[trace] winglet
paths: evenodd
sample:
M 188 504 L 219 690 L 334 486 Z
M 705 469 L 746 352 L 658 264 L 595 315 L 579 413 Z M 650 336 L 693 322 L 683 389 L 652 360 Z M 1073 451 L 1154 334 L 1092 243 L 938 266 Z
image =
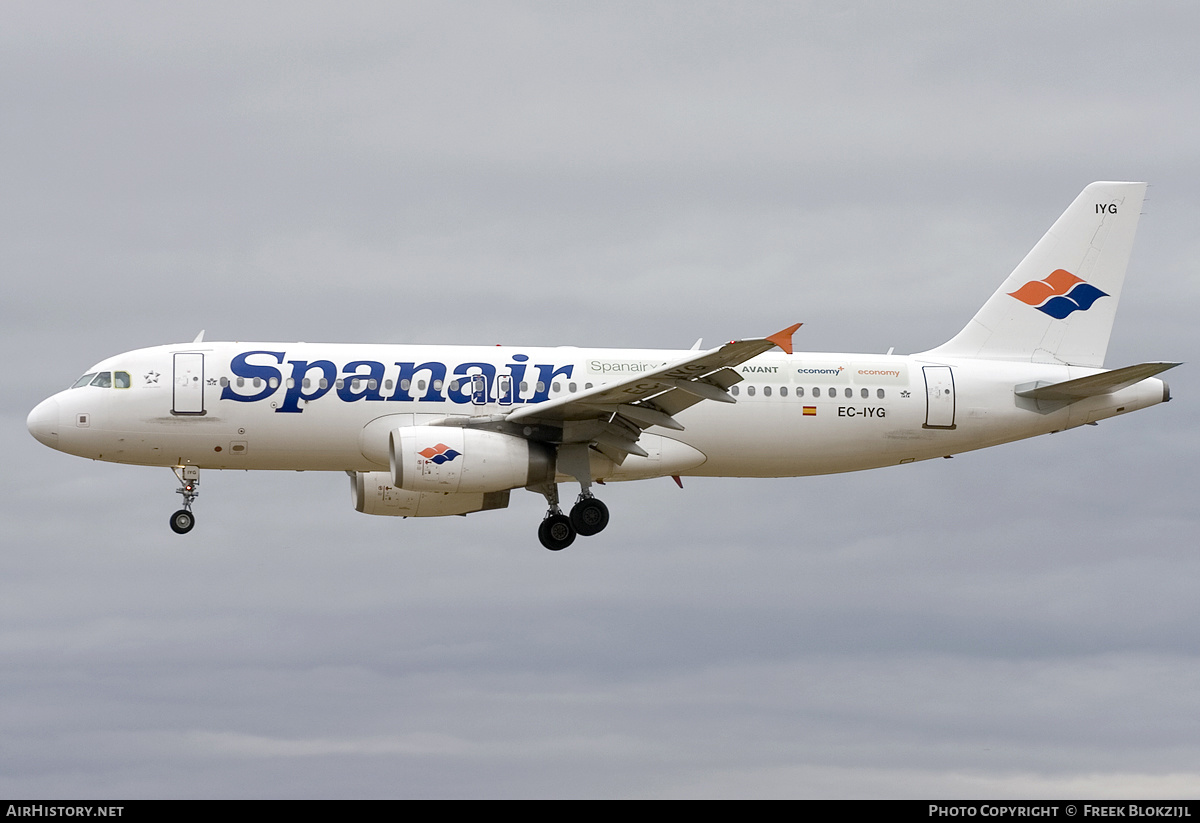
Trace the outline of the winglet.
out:
M 793 354 L 792 337 L 795 332 L 801 327 L 802 323 L 797 323 L 774 334 L 763 338 L 777 346 L 789 355 Z

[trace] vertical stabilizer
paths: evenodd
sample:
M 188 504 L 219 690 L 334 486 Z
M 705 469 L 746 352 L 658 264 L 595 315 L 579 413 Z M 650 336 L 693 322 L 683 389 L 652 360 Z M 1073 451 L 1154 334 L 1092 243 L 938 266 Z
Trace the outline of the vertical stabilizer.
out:
M 1088 185 L 960 333 L 928 354 L 1101 367 L 1104 361 L 1146 189 L 1146 183 L 1120 182 L 1098 182 Z

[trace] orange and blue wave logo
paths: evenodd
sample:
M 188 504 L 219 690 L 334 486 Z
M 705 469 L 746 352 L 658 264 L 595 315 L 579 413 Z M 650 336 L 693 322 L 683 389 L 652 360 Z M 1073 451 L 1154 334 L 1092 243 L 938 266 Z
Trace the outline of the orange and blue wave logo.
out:
M 1056 319 L 1062 320 L 1076 311 L 1086 311 L 1100 298 L 1109 296 L 1108 294 L 1063 269 L 1058 269 L 1043 280 L 1028 282 L 1014 292 L 1008 294 L 1018 300 Z
M 435 446 L 427 448 L 418 452 L 419 455 L 438 465 L 452 461 L 461 454 L 460 453 L 444 444 L 440 443 Z

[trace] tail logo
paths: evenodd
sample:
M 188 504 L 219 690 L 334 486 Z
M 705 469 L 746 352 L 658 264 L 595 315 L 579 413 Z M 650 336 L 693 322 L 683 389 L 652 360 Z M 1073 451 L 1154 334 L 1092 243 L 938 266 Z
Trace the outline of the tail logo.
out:
M 1056 319 L 1063 320 L 1075 311 L 1087 311 L 1100 298 L 1109 296 L 1108 294 L 1063 269 L 1057 269 L 1045 279 L 1026 283 L 1010 295 L 1020 301 Z
M 460 453 L 444 444 L 439 443 L 435 446 L 421 450 L 418 454 L 437 465 L 452 461 L 461 454 Z

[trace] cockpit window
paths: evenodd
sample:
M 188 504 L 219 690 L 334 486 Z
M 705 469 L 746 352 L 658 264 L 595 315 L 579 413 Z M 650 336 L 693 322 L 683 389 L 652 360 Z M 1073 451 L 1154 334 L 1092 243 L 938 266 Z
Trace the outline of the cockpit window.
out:
M 76 388 L 86 386 L 92 386 L 102 388 L 130 388 L 132 383 L 130 373 L 125 371 L 107 372 L 90 372 L 79 378 L 70 388 Z

